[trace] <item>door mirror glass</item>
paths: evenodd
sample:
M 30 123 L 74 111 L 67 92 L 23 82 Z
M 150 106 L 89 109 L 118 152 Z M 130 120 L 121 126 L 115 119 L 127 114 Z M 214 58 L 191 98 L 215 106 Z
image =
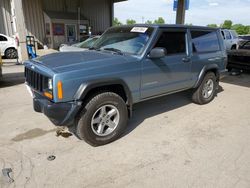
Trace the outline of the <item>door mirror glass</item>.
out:
M 157 47 L 158 48 L 153 48 L 149 54 L 148 57 L 152 59 L 157 59 L 165 57 L 167 53 L 167 50 L 165 48 L 161 48 Z

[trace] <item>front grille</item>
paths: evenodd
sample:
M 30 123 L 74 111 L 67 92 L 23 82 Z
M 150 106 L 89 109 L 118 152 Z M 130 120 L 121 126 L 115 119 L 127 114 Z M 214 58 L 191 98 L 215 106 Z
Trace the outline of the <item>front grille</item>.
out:
M 44 90 L 47 86 L 48 82 L 48 77 L 47 77 L 32 70 L 26 67 L 25 68 L 25 80 L 28 85 L 34 89 L 40 92 L 43 92 L 43 88 Z

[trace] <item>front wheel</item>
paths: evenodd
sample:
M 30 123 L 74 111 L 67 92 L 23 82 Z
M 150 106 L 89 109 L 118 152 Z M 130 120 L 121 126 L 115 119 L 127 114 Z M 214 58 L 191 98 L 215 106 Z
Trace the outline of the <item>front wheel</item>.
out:
M 198 88 L 197 87 L 193 93 L 192 98 L 192 99 L 194 103 L 201 104 L 201 105 L 206 104 L 212 101 L 214 98 L 216 94 L 216 91 L 218 83 L 217 83 L 215 74 L 212 72 L 208 72 L 205 76 L 202 82 Z
M 76 133 L 79 138 L 84 140 L 88 143 L 93 146 L 98 146 L 107 144 L 119 138 L 124 131 L 126 127 L 128 118 L 128 113 L 126 105 L 123 99 L 118 95 L 114 93 L 110 92 L 105 92 L 96 95 L 87 103 L 85 107 L 80 116 L 80 118 L 76 126 Z

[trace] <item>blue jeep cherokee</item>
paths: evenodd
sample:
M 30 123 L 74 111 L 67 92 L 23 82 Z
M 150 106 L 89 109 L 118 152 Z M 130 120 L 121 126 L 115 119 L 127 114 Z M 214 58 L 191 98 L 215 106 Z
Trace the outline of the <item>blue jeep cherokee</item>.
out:
M 112 27 L 105 32 L 92 48 L 84 52 L 72 52 L 56 53 L 44 56 L 25 62 L 25 71 L 26 83 L 33 96 L 34 111 L 44 113 L 56 126 L 74 126 L 75 132 L 79 138 L 94 146 L 104 145 L 117 139 L 125 130 L 129 116 L 131 116 L 133 104 L 168 94 L 190 89 L 193 91 L 192 100 L 198 104 L 206 104 L 214 99 L 218 86 L 220 74 L 226 68 L 227 57 L 220 31 L 212 28 L 177 25 L 133 25 L 131 26 Z

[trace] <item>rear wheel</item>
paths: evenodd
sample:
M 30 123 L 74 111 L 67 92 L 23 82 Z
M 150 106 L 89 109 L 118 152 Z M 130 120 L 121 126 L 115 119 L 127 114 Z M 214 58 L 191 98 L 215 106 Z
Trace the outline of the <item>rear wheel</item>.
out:
M 17 50 L 13 48 L 10 48 L 6 50 L 5 53 L 5 57 L 8 59 L 16 59 L 17 57 Z
M 216 91 L 218 83 L 217 83 L 215 74 L 212 72 L 208 72 L 205 76 L 202 82 L 198 88 L 197 87 L 193 93 L 192 98 L 193 102 L 197 103 L 198 104 L 202 104 L 200 105 L 206 104 L 212 101 L 214 98 L 216 94 Z
M 78 122 L 76 126 L 76 133 L 79 138 L 84 140 L 88 143 L 93 146 L 98 146 L 107 144 L 119 138 L 124 131 L 126 127 L 128 118 L 128 114 L 126 105 L 123 99 L 118 95 L 114 93 L 110 92 L 105 92 L 96 95 L 87 103 L 84 109 L 81 114 Z

